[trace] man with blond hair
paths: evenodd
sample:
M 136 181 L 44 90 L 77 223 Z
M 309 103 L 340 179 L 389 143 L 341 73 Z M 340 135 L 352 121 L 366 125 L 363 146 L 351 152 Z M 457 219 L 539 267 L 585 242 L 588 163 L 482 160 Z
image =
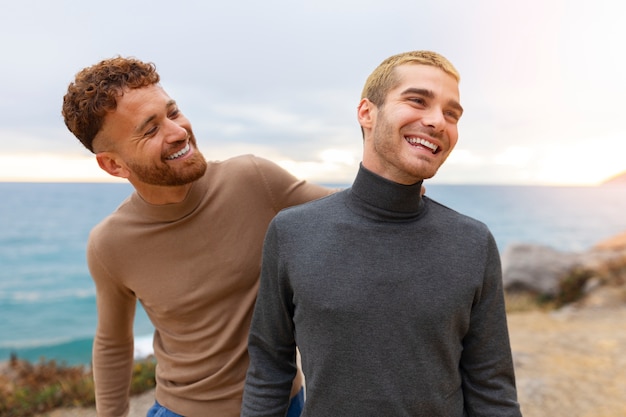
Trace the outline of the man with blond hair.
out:
M 424 180 L 433 177 L 457 144 L 457 126 L 463 112 L 458 88 L 459 74 L 449 61 L 433 51 L 414 51 L 393 56 L 384 61 L 368 78 L 356 113 L 363 133 L 363 159 L 352 187 L 318 201 L 282 211 L 270 224 L 264 246 L 261 284 L 250 331 L 249 344 L 250 366 L 246 379 L 242 417 L 286 415 L 292 378 L 297 372 L 295 349 L 299 348 L 306 381 L 306 398 L 303 417 L 427 416 L 464 417 L 520 417 L 505 311 L 499 255 L 493 236 L 484 224 L 454 211 L 419 193 Z

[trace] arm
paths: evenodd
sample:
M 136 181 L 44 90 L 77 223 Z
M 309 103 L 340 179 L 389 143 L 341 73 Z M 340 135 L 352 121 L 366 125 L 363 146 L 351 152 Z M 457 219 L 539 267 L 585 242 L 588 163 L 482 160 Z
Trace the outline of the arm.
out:
M 288 207 L 305 203 L 331 194 L 337 190 L 331 189 L 324 187 L 298 179 L 288 172 L 276 164 L 268 160 L 254 156 L 253 161 L 257 170 L 273 200 L 273 204 L 276 212 Z
M 489 234 L 486 251 L 486 264 L 482 290 L 472 308 L 469 330 L 463 341 L 463 352 L 460 365 L 465 403 L 465 407 L 470 417 L 482 416 L 521 417 L 516 391 L 514 371 L 505 312 L 500 261 L 497 247 L 493 237 Z
M 250 360 L 244 391 L 241 417 L 257 416 L 270 417 L 286 416 L 293 379 L 296 373 L 296 350 L 292 317 L 293 309 L 291 302 L 290 290 L 286 284 L 287 280 L 282 276 L 281 257 L 278 249 L 276 228 L 272 222 L 268 231 L 264 249 L 260 286 L 250 331 L 248 349 Z
M 118 285 L 98 258 L 98 254 L 91 239 L 88 248 L 88 262 L 90 271 L 96 287 L 98 322 L 93 347 L 93 373 L 94 377 L 97 413 L 99 417 L 119 417 L 128 415 L 129 405 L 129 393 L 132 370 L 134 342 L 133 337 L 133 326 L 136 304 L 136 299 L 132 293 Z

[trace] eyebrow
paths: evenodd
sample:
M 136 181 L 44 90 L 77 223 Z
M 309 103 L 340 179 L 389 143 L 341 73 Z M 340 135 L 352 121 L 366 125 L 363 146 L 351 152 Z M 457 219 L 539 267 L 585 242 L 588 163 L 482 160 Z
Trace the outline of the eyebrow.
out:
M 145 127 L 149 125 L 157 116 L 155 113 L 147 118 L 135 129 L 135 133 L 139 134 L 140 133 L 145 129 Z M 168 109 L 171 107 L 176 105 L 176 101 L 172 99 L 170 99 L 166 104 L 166 109 Z
M 405 90 L 401 93 L 402 96 L 414 94 L 420 95 L 431 99 L 435 98 L 435 94 L 431 90 L 420 88 L 416 88 L 412 87 Z M 457 110 L 462 114 L 464 110 L 462 106 L 455 100 L 450 100 L 447 104 Z

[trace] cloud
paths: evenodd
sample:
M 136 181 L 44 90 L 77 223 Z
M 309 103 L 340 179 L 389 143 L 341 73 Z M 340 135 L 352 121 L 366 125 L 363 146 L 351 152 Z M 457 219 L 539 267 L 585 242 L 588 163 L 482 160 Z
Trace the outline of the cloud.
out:
M 445 163 L 446 165 L 461 166 L 475 167 L 481 165 L 484 161 L 484 157 L 480 155 L 469 149 L 465 149 L 455 148 L 450 155 Z
M 324 162 L 323 150 L 337 149 L 360 153 L 361 139 L 354 112 L 363 83 L 372 69 L 389 55 L 412 49 L 433 49 L 449 57 L 461 72 L 461 100 L 466 111 L 460 124 L 460 145 L 434 180 L 487 182 L 500 181 L 573 181 L 582 162 L 577 154 L 559 159 L 560 169 L 549 169 L 548 143 L 558 150 L 584 140 L 603 140 L 610 163 L 598 164 L 584 178 L 594 178 L 611 170 L 624 171 L 626 164 L 612 161 L 613 155 L 626 153 L 624 146 L 610 138 L 626 136 L 621 120 L 626 83 L 622 82 L 621 43 L 626 31 L 614 0 L 597 0 L 592 6 L 580 0 L 518 3 L 479 0 L 475 2 L 394 0 L 383 3 L 371 0 L 320 1 L 305 3 L 286 0 L 213 2 L 182 0 L 174 6 L 164 0 L 109 1 L 105 8 L 74 0 L 25 0 L 3 4 L 0 13 L 0 37 L 11 40 L 0 45 L 4 65 L 0 67 L 0 135 L 3 155 L 44 153 L 54 155 L 80 154 L 80 145 L 64 127 L 60 114 L 61 99 L 73 75 L 85 66 L 114 55 L 134 56 L 156 63 L 166 90 L 177 100 L 192 123 L 203 152 L 227 155 L 225 150 L 258 151 L 289 161 L 302 172 L 340 172 L 341 162 Z M 0 176 L 13 175 L 0 167 Z
M 115 181 L 120 182 L 121 180 L 110 176 L 99 168 L 94 158 L 75 155 L 49 154 L 0 154 L 0 164 L 3 168 L 0 177 L 0 181 L 15 182 L 31 181 L 42 182 L 111 182 Z
M 521 167 L 526 166 L 532 158 L 532 150 L 526 147 L 518 146 L 514 146 L 506 148 L 502 153 L 495 156 L 494 159 L 495 164 L 508 166 Z

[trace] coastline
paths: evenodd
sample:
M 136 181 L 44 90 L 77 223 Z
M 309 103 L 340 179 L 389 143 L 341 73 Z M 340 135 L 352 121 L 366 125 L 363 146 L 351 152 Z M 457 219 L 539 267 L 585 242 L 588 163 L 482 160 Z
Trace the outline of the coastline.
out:
M 47 362 L 52 360 L 59 364 L 63 364 L 69 366 L 84 366 L 90 369 L 92 352 L 93 339 L 92 337 L 63 342 L 52 345 L 46 345 L 34 347 L 14 348 L 10 348 L 6 347 L 0 348 L 0 365 L 10 360 L 11 355 L 16 355 L 18 359 L 27 361 L 34 364 L 44 360 Z M 150 334 L 135 335 L 134 348 L 134 360 L 141 360 L 149 357 L 153 355 L 152 339 L 154 335 Z

